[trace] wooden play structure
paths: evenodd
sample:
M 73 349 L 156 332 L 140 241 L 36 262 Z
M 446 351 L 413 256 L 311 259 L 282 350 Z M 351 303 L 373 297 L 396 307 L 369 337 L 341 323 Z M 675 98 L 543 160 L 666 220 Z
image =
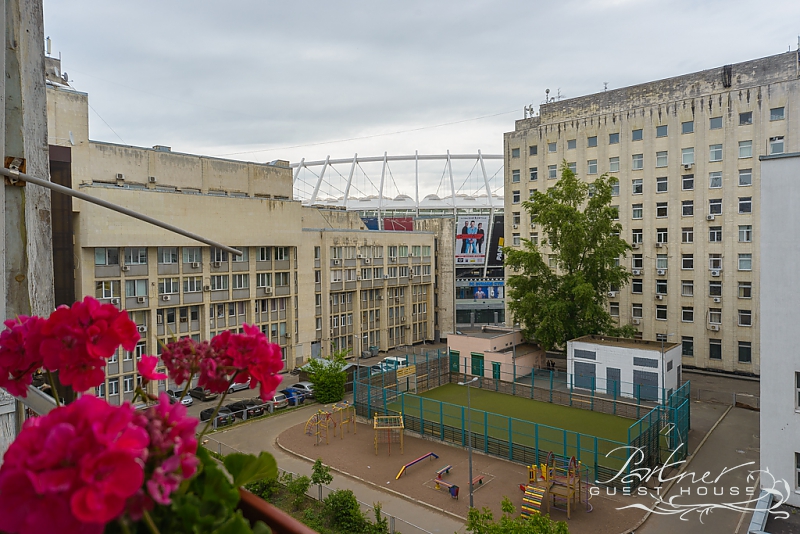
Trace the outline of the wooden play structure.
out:
M 378 453 L 379 443 L 387 443 L 388 447 L 388 454 L 391 455 L 391 443 L 399 443 L 401 455 L 403 452 L 403 446 L 404 424 L 402 416 L 386 416 L 376 415 L 374 418 L 374 441 L 376 456 Z
M 528 485 L 520 485 L 520 489 L 525 492 L 521 511 L 524 516 L 540 513 L 544 504 L 549 514 L 551 504 L 556 509 L 566 511 L 569 520 L 573 507 L 581 502 L 585 503 L 587 513 L 592 511 L 592 506 L 589 501 L 590 497 L 588 479 L 588 472 L 573 455 L 565 465 L 558 466 L 554 455 L 551 451 L 547 456 L 545 463 L 540 466 L 532 465 L 528 467 L 529 477 Z M 581 471 L 586 471 L 584 480 Z
M 325 444 L 329 444 L 329 433 L 332 426 L 333 436 L 336 437 L 337 426 L 342 440 L 344 436 L 345 429 L 350 430 L 350 425 L 352 425 L 354 435 L 356 432 L 355 406 L 346 401 L 343 401 L 332 405 L 326 405 L 309 418 L 305 426 L 305 433 L 310 436 L 314 435 L 316 440 L 314 445 L 319 445 L 324 437 Z
M 396 477 L 396 481 L 403 475 L 406 469 L 418 463 L 427 458 L 433 459 L 434 458 L 438 459 L 438 455 L 432 452 L 430 452 L 404 465 L 400 470 Z

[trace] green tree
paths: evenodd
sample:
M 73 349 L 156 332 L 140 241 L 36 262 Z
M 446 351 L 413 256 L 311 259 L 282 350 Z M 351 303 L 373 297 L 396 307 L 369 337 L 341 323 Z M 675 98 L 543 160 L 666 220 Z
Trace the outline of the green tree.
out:
M 554 522 L 548 517 L 537 514 L 526 517 L 515 516 L 515 508 L 508 498 L 504 498 L 501 507 L 504 513 L 498 522 L 494 520 L 493 514 L 489 508 L 478 509 L 474 508 L 469 509 L 466 527 L 466 531 L 472 534 L 568 534 L 568 528 L 565 522 Z
M 337 402 L 343 400 L 345 392 L 346 374 L 344 368 L 347 364 L 345 358 L 351 349 L 333 350 L 331 357 L 321 358 L 312 358 L 306 366 L 310 381 L 314 384 L 314 395 L 317 401 L 324 404 Z
M 588 334 L 599 334 L 632 337 L 635 331 L 632 325 L 617 327 L 607 308 L 607 292 L 614 288 L 620 289 L 628 282 L 630 275 L 620 261 L 631 247 L 620 236 L 617 208 L 611 206 L 612 186 L 617 179 L 604 174 L 590 184 L 579 181 L 565 161 L 562 165 L 562 178 L 546 192 L 537 191 L 523 205 L 540 229 L 541 245 L 549 247 L 549 254 L 543 253 L 539 245 L 524 238 L 522 250 L 506 249 L 506 264 L 512 273 L 508 280 L 509 308 L 516 322 L 520 323 L 527 338 L 533 339 L 545 349 L 566 348 L 566 341 Z M 551 268 L 551 262 L 558 268 Z
M 311 482 L 315 485 L 327 485 L 331 483 L 333 479 L 333 477 L 330 472 L 330 468 L 323 463 L 321 459 L 317 459 L 312 467 L 312 473 Z

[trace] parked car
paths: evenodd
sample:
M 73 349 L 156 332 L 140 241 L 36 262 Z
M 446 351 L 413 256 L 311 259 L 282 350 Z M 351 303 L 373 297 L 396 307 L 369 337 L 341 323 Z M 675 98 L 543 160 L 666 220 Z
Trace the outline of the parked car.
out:
M 288 389 L 281 390 L 280 393 L 284 394 L 288 400 L 290 406 L 295 406 L 304 403 L 306 395 L 305 393 L 299 390 L 291 388 L 286 388 Z
M 173 404 L 180 400 L 182 405 L 187 406 L 193 406 L 193 397 L 189 394 L 185 395 L 182 399 L 180 398 L 181 392 L 177 392 L 173 390 L 166 390 L 166 394 L 169 396 L 171 404 Z
M 289 405 L 289 401 L 287 397 L 284 393 L 275 393 L 273 399 L 267 401 L 267 404 L 271 405 L 272 409 L 271 412 L 275 409 L 287 407 Z M 259 401 L 261 400 L 255 397 L 254 401 Z
M 218 396 L 218 394 L 210 392 L 199 386 L 189 390 L 189 394 L 193 397 L 201 401 L 207 401 L 216 399 Z
M 249 388 L 250 386 L 250 380 L 249 378 L 246 382 L 240 383 L 235 383 L 230 385 L 228 389 L 228 393 L 232 393 L 238 391 L 244 390 Z
M 246 412 L 248 418 L 260 416 L 264 414 L 264 408 L 260 406 L 245 400 L 240 400 L 226 405 L 225 408 L 227 408 L 233 413 L 235 417 L 239 417 L 241 419 L 245 419 L 244 415 Z
M 235 416 L 233 414 L 228 408 L 224 406 L 220 408 L 216 418 L 216 427 L 223 426 L 232 424 L 235 420 Z M 208 421 L 213 414 L 216 408 L 208 408 L 200 412 L 200 417 L 201 421 Z
M 295 384 L 291 385 L 291 388 L 303 392 L 308 398 L 314 398 L 314 387 L 312 383 L 307 381 L 302 381 Z

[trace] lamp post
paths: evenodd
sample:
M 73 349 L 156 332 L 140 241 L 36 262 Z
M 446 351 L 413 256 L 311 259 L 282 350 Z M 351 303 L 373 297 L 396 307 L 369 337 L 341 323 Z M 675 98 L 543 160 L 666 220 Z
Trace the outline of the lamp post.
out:
M 476 376 L 468 381 L 462 382 L 458 382 L 458 385 L 465 386 L 467 387 L 467 398 L 468 404 L 467 408 L 468 442 L 468 465 L 469 487 L 469 504 L 470 508 L 473 508 L 473 492 L 472 459 L 472 447 L 471 443 L 472 439 L 471 430 L 471 415 L 470 392 L 470 385 L 478 380 L 479 377 Z

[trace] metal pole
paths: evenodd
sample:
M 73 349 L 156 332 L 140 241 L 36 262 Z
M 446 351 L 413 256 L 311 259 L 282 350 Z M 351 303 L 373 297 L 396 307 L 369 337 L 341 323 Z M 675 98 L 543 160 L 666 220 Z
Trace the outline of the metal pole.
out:
M 473 508 L 473 480 L 472 457 L 472 444 L 471 421 L 470 385 L 470 383 L 467 383 L 468 411 L 467 410 L 468 420 L 468 465 L 469 487 L 469 491 L 470 509 Z

